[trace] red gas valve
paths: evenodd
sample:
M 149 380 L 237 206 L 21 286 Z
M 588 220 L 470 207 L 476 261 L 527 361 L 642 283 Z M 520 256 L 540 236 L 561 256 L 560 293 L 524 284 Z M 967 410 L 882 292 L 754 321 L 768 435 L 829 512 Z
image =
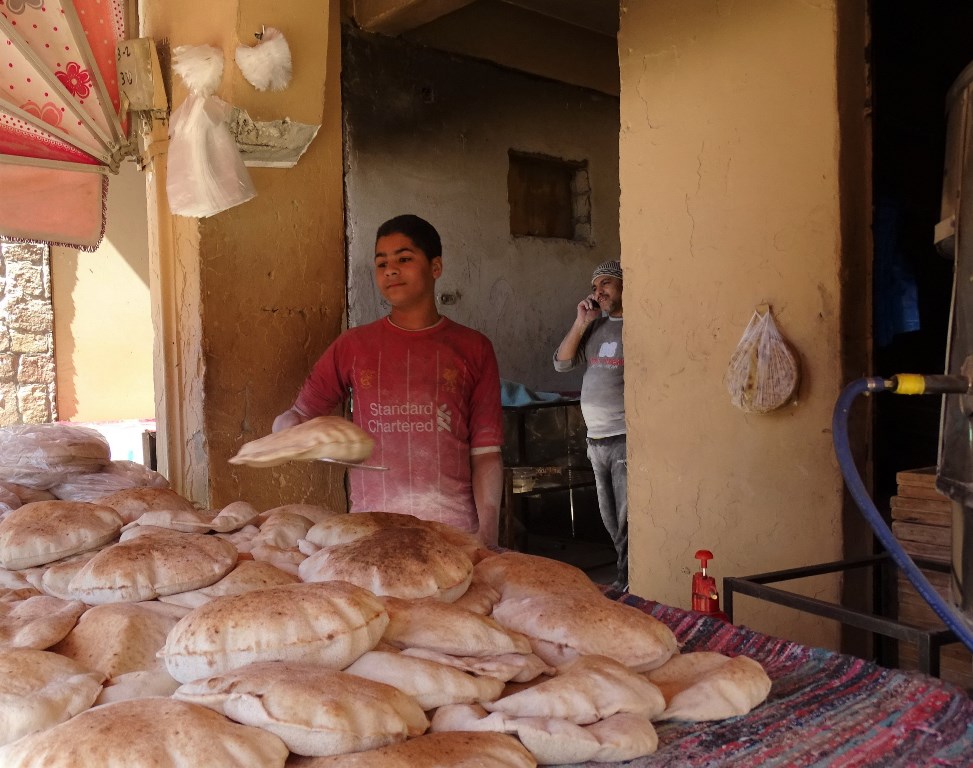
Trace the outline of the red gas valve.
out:
M 692 586 L 692 610 L 725 621 L 729 621 L 728 616 L 720 610 L 719 594 L 716 588 L 715 578 L 707 575 L 707 562 L 713 559 L 713 555 L 710 551 L 701 549 L 695 553 L 695 558 L 700 561 L 701 570 L 693 575 Z

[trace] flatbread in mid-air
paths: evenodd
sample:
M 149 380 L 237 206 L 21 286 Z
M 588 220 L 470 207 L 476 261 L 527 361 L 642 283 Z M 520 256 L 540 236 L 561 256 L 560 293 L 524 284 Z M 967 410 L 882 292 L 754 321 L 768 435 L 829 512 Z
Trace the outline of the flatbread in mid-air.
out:
M 348 420 L 337 416 L 320 416 L 244 444 L 235 456 L 229 459 L 229 463 L 261 467 L 272 467 L 291 461 L 327 459 L 350 463 L 361 463 L 371 455 L 374 441 L 369 434 Z

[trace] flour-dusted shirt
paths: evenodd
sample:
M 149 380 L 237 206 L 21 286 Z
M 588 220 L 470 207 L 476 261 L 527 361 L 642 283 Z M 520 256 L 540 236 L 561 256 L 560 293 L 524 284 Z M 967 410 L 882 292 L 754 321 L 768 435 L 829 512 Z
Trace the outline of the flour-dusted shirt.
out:
M 309 417 L 328 414 L 351 396 L 353 420 L 374 438 L 376 445 L 368 463 L 389 467 L 388 471 L 349 470 L 352 512 L 381 511 L 412 514 L 420 518 L 440 521 L 473 533 L 479 525 L 471 487 L 471 450 L 496 448 L 504 442 L 498 366 L 491 342 L 483 334 L 444 318 L 430 328 L 417 331 L 403 330 L 385 318 L 344 332 L 315 364 L 297 399 L 296 406 Z
M 624 354 L 622 337 L 623 319 L 603 315 L 592 322 L 583 336 L 574 359 L 565 362 L 554 359 L 554 368 L 560 372 L 569 371 L 587 362 L 587 368 L 583 376 L 580 403 L 588 437 L 601 438 L 626 434 L 624 403 Z

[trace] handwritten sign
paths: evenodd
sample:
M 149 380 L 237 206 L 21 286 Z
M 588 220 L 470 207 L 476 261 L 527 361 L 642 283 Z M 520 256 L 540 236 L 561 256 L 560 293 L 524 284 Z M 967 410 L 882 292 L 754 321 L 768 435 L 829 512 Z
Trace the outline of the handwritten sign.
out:
M 130 111 L 165 111 L 168 105 L 154 41 L 148 38 L 140 38 L 121 41 L 116 44 L 116 65 L 118 82 L 124 108 Z

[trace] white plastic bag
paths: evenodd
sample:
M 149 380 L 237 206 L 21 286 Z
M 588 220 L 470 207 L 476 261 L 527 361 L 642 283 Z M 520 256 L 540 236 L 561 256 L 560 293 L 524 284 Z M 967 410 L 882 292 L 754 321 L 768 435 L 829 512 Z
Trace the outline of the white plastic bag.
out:
M 55 484 L 49 489 L 58 499 L 82 502 L 94 502 L 103 497 L 121 490 L 137 487 L 169 488 L 169 483 L 163 475 L 135 462 L 124 460 L 111 461 L 102 471 L 73 475 L 62 483 Z
M 18 495 L 4 485 L 4 483 L 0 483 L 0 514 L 19 508 L 22 503 Z
M 182 77 L 191 91 L 184 102 L 172 112 L 170 120 L 170 142 L 168 154 L 166 187 L 170 208 L 173 214 L 192 217 L 207 217 L 252 199 L 256 193 L 235 141 L 226 124 L 230 109 L 227 104 L 213 94 L 222 74 L 222 51 L 211 46 L 181 46 L 174 49 L 174 68 Z
M 5 482 L 42 490 L 67 479 L 72 475 L 100 471 L 110 460 L 110 448 L 106 439 L 94 429 L 77 425 L 57 423 L 13 425 L 0 429 L 0 477 Z
M 748 413 L 764 414 L 781 407 L 794 399 L 799 385 L 799 366 L 796 356 L 777 328 L 769 307 L 762 311 L 755 311 L 730 361 L 725 377 L 725 383 L 733 405 Z

